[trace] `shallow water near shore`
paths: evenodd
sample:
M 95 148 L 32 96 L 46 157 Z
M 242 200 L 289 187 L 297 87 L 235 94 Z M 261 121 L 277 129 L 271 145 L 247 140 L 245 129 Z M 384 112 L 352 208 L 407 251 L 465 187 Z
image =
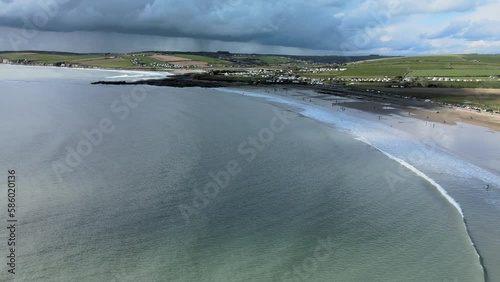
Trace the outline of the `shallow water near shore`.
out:
M 274 91 L 275 95 L 269 95 L 262 90 L 251 89 L 239 90 L 221 89 L 221 91 L 262 99 L 275 103 L 287 104 L 299 108 L 299 112 L 312 119 L 333 125 L 375 148 L 434 185 L 441 195 L 464 216 L 464 223 L 485 269 L 486 279 L 490 281 L 498 281 L 500 276 L 496 267 L 500 262 L 500 240 L 500 218 L 498 214 L 500 207 L 500 169 L 497 165 L 500 160 L 500 133 L 486 128 L 464 124 L 457 126 L 439 125 L 435 127 L 424 126 L 426 122 L 401 116 L 384 117 L 385 122 L 377 122 L 378 116 L 351 109 L 339 112 L 339 106 L 331 106 L 331 101 L 340 97 L 316 97 L 309 92 L 281 90 Z M 390 189 L 401 189 L 407 173 L 401 170 L 387 174 Z M 489 190 L 484 189 L 486 185 L 490 186 Z
M 484 259 L 490 281 L 500 281 L 494 267 L 498 263 L 497 214 L 492 211 L 499 206 L 493 190 L 488 199 L 482 190 L 466 190 L 466 185 L 477 185 L 485 179 L 493 183 L 499 176 L 444 152 L 436 153 L 435 148 L 421 147 L 423 154 L 432 157 L 434 166 L 415 163 L 403 153 L 419 144 L 403 133 L 391 134 L 385 127 L 347 114 L 335 113 L 294 100 L 257 93 L 250 97 L 231 92 L 196 88 L 180 89 L 155 87 L 99 86 L 88 85 L 91 78 L 64 80 L 64 75 L 30 81 L 0 82 L 0 129 L 3 133 L 0 143 L 1 170 L 16 169 L 18 175 L 19 231 L 17 281 L 408 281 L 484 281 L 483 270 L 460 213 L 430 182 L 382 153 L 387 152 L 426 174 L 449 192 L 464 212 L 469 230 Z M 68 147 L 76 150 L 81 141 L 89 139 L 82 132 L 95 132 L 106 118 L 115 128 L 98 142 L 76 167 L 57 176 L 53 164 L 67 165 Z M 221 175 L 222 171 L 237 171 L 221 189 L 206 191 L 207 184 L 216 182 L 211 175 Z M 121 98 L 132 93 L 146 93 L 143 100 L 128 104 Z M 7 232 L 0 232 L 0 242 L 6 242 Z M 260 146 L 252 147 L 251 137 L 255 137 Z M 15 281 L 3 271 L 0 278 Z M 397 142 L 398 147 L 384 145 L 389 141 Z M 391 185 L 386 175 L 395 176 Z M 3 254 L 0 263 L 7 265 Z

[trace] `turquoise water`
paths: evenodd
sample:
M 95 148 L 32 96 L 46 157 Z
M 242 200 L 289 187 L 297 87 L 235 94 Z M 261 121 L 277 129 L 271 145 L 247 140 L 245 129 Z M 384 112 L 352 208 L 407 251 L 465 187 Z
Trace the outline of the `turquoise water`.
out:
M 16 169 L 18 175 L 19 227 L 18 268 L 15 280 L 3 270 L 0 277 L 6 281 L 484 281 L 483 270 L 459 212 L 431 183 L 378 150 L 354 136 L 340 126 L 305 112 L 301 105 L 213 90 L 194 88 L 189 89 L 92 86 L 87 83 L 95 77 L 68 79 L 41 76 L 36 82 L 16 81 L 0 82 L 1 170 Z M 102 134 L 102 139 L 73 167 L 67 162 L 68 152 L 89 140 L 84 133 L 112 127 L 112 132 Z M 388 183 L 387 175 L 405 173 L 396 188 Z M 140 98 L 128 104 L 121 99 L 133 93 Z M 0 232 L 0 242 L 6 242 L 7 232 Z M 219 176 L 220 185 L 217 189 L 212 175 Z M 446 188 L 446 178 L 434 177 Z M 3 254 L 0 264 L 7 265 Z M 69 170 L 54 170 L 64 166 Z

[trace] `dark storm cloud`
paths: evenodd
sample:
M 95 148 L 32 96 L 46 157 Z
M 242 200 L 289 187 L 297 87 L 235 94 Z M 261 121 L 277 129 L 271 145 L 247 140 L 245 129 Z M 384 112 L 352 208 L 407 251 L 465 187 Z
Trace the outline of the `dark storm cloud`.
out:
M 220 49 L 245 52 L 256 50 L 260 52 L 285 52 L 302 53 L 363 54 L 370 53 L 395 54 L 435 52 L 455 50 L 459 52 L 474 50 L 474 46 L 499 45 L 497 12 L 500 6 L 497 0 L 420 0 L 416 2 L 410 0 L 199 0 L 0 0 L 0 49 L 15 50 L 38 48 L 46 48 L 69 51 L 82 49 L 83 45 L 89 50 L 150 50 L 176 47 L 185 50 L 216 50 Z M 76 34 L 86 41 L 79 43 Z
M 94 31 L 152 35 L 171 37 L 181 37 L 239 42 L 252 42 L 264 44 L 317 49 L 331 49 L 336 47 L 341 39 L 341 33 L 338 29 L 341 20 L 334 16 L 345 6 L 344 1 L 304 1 L 300 0 L 284 1 L 272 1 L 256 0 L 252 1 L 234 0 L 216 0 L 212 1 L 202 0 L 181 1 L 175 0 L 105 0 L 57 0 L 62 3 L 47 23 L 41 26 L 39 30 L 64 32 L 79 31 Z M 35 4 L 31 1 L 22 0 L 9 2 L 2 0 L 0 16 L 0 26 L 20 28 L 26 25 L 26 21 L 37 22 L 37 13 L 51 9 L 39 4 Z M 56 0 L 44 1 L 56 3 Z

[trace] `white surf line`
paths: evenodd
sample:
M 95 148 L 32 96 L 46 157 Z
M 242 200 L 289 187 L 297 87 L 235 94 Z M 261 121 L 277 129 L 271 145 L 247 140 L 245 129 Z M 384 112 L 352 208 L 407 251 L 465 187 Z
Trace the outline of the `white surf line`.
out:
M 444 188 L 433 179 L 409 163 L 377 147 L 355 132 L 339 125 L 332 120 L 332 123 L 340 127 L 340 129 L 350 134 L 358 140 L 374 148 L 392 160 L 397 162 L 428 182 L 435 187 L 442 196 L 457 210 L 461 217 L 464 225 L 464 228 L 467 234 L 471 245 L 474 249 L 485 277 L 485 281 L 487 281 L 487 272 L 483 264 L 483 259 L 472 238 L 467 225 L 463 211 L 459 203 L 452 197 L 448 193 Z M 303 110 L 301 113 L 305 116 L 318 121 L 327 123 L 329 122 L 306 114 L 307 110 L 305 107 L 307 107 L 311 105 L 302 103 L 299 101 L 291 101 L 288 99 L 278 96 L 279 97 L 248 91 L 236 90 L 220 88 L 221 89 L 215 89 L 224 92 L 233 93 L 246 96 L 260 98 L 279 103 L 288 105 L 297 106 Z M 327 112 L 329 114 L 333 113 Z M 315 106 L 318 107 L 322 106 Z
M 454 198 L 450 196 L 446 190 L 433 179 L 410 164 L 384 151 L 365 140 L 362 140 L 362 138 L 358 138 L 361 142 L 365 143 L 379 151 L 391 159 L 397 162 L 411 171 L 420 177 L 424 179 L 437 188 L 441 195 L 447 199 L 447 201 L 451 203 L 461 215 L 465 230 L 467 234 L 471 245 L 475 251 L 484 276 L 485 281 L 488 281 L 487 276 L 487 272 L 483 262 L 483 259 L 469 231 L 463 211 L 460 205 Z
M 405 161 L 389 153 L 374 145 L 367 140 L 362 136 L 350 130 L 346 130 L 347 132 L 355 137 L 362 142 L 376 149 L 391 159 L 397 162 L 403 166 L 410 170 L 420 177 L 424 179 L 437 188 L 441 195 L 449 201 L 457 210 L 464 219 L 463 211 L 459 204 L 454 198 L 450 196 L 446 190 L 433 179 L 412 165 Z M 305 105 L 299 102 L 291 101 L 282 101 L 286 99 L 280 96 L 276 97 L 258 93 L 241 91 L 228 89 L 217 89 L 225 92 L 234 93 L 247 96 L 267 99 L 275 102 L 282 103 L 294 106 L 298 106 L 302 108 L 303 112 L 300 113 L 303 115 L 321 122 L 325 122 L 317 118 L 312 117 L 311 115 L 307 115 L 307 111 L 304 107 Z
M 357 140 L 359 140 L 365 143 L 379 151 L 391 159 L 397 162 L 411 171 L 420 177 L 424 179 L 437 188 L 437 189 L 444 198 L 455 207 L 460 214 L 462 218 L 464 218 L 464 214 L 462 209 L 460 205 L 454 198 L 450 196 L 446 190 L 433 179 L 412 165 L 405 161 L 401 159 L 396 157 L 389 153 L 384 151 L 376 146 L 367 141 L 361 138 Z
M 299 108 L 300 114 L 321 122 L 334 125 L 339 129 L 353 135 L 361 137 L 370 142 L 372 146 L 377 146 L 381 149 L 397 157 L 401 152 L 395 154 L 390 150 L 384 149 L 384 143 L 392 142 L 390 149 L 403 150 L 415 150 L 415 146 L 422 146 L 421 148 L 428 156 L 432 156 L 435 167 L 429 168 L 432 170 L 442 170 L 444 165 L 449 167 L 444 172 L 458 177 L 471 178 L 475 178 L 486 183 L 500 186 L 500 177 L 497 175 L 476 165 L 472 164 L 448 151 L 446 148 L 433 146 L 405 132 L 393 128 L 389 128 L 386 124 L 378 122 L 374 114 L 372 121 L 369 116 L 352 115 L 353 111 L 349 112 L 343 112 L 329 111 L 330 108 L 323 105 L 317 105 L 312 103 L 278 95 L 270 95 L 243 90 L 238 90 L 222 88 L 217 90 L 224 92 L 238 94 L 251 97 L 262 98 L 269 101 L 292 106 Z M 398 145 L 397 148 L 393 148 L 394 143 Z M 397 134 L 394 134 L 394 130 L 397 130 Z M 381 142 L 381 146 L 376 145 Z
M 107 69 L 105 68 L 94 68 L 88 67 L 90 68 L 80 67 L 63 67 L 49 66 L 27 65 L 11 65 L 14 66 L 18 66 L 36 68 L 43 68 L 55 70 L 67 70 L 92 71 L 109 72 L 117 74 L 131 74 L 147 76 L 154 77 L 164 76 L 166 77 L 175 75 L 173 73 L 159 70 L 159 71 L 134 70 Z

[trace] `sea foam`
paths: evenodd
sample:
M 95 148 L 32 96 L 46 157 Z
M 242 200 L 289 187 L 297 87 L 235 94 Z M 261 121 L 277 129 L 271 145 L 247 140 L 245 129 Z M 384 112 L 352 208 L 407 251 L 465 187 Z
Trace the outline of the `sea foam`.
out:
M 500 177 L 488 171 L 448 153 L 438 146 L 431 146 L 419 140 L 407 133 L 396 129 L 377 121 L 352 115 L 345 112 L 333 112 L 321 106 L 314 105 L 310 103 L 283 97 L 243 90 L 220 88 L 219 91 L 243 95 L 251 97 L 264 99 L 268 101 L 291 106 L 298 108 L 301 115 L 323 123 L 332 125 L 339 129 L 352 135 L 357 139 L 369 145 L 424 179 L 437 188 L 441 195 L 455 207 L 463 218 L 463 212 L 458 202 L 439 184 L 427 174 L 422 171 L 424 169 L 430 173 L 450 175 L 457 178 L 469 179 L 474 178 L 496 187 L 500 186 Z

